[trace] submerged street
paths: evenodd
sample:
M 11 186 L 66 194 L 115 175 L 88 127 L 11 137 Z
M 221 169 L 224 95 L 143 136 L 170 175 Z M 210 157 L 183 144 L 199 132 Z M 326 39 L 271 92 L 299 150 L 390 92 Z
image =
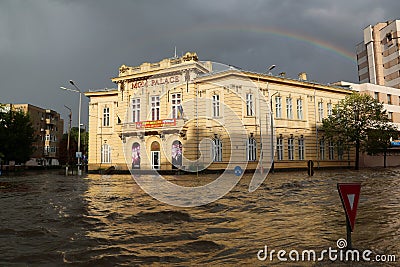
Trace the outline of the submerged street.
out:
M 263 185 L 253 193 L 247 192 L 251 174 L 246 175 L 231 192 L 214 203 L 194 208 L 178 208 L 161 203 L 143 192 L 130 175 L 89 175 L 85 177 L 65 176 L 54 173 L 27 173 L 22 176 L 0 176 L 0 266 L 8 266 L 12 264 L 93 266 L 175 265 L 179 266 L 200 265 L 236 266 L 246 264 L 251 266 L 275 264 L 281 266 L 289 264 L 278 260 L 261 262 L 257 258 L 257 252 L 266 246 L 270 249 L 298 250 L 313 249 L 318 252 L 329 247 L 336 248 L 336 240 L 346 237 L 345 216 L 336 187 L 337 182 L 361 182 L 362 186 L 354 232 L 352 236 L 354 249 L 371 250 L 376 254 L 396 255 L 397 264 L 400 250 L 400 169 L 386 169 L 353 171 L 353 170 L 317 171 L 313 177 L 307 176 L 306 172 L 290 172 L 269 174 Z M 168 177 L 175 183 L 187 186 L 197 186 L 215 179 L 217 175 L 181 175 Z M 328 264 L 339 266 L 343 263 L 326 260 L 320 266 Z M 300 262 L 295 265 L 311 266 L 316 262 Z M 386 263 L 380 266 L 395 266 L 396 263 Z

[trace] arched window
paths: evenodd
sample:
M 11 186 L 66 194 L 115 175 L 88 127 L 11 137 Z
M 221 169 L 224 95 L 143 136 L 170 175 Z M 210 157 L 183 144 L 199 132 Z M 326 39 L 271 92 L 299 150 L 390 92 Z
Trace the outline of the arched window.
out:
M 101 150 L 101 162 L 104 163 L 111 163 L 111 147 L 107 144 L 103 144 Z
M 247 141 L 247 147 L 246 145 L 247 155 L 247 160 L 250 161 L 255 161 L 256 159 L 256 151 L 257 147 L 256 144 L 256 140 L 252 137 L 250 137 Z
M 140 144 L 136 142 L 132 145 L 132 169 L 140 169 Z
M 212 153 L 214 163 L 215 162 L 221 162 L 222 160 L 222 143 L 220 139 L 216 138 L 214 139 L 213 140 Z
M 172 144 L 171 157 L 172 155 L 172 167 L 174 168 L 182 166 L 182 145 L 180 141 L 179 140 L 175 140 Z

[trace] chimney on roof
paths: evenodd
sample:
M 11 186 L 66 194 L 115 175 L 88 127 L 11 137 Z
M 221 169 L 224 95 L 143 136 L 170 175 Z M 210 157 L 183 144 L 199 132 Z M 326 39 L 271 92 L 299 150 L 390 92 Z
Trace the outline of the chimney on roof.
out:
M 283 72 L 279 73 L 279 76 L 285 78 L 286 76 L 286 72 Z
M 300 72 L 298 75 L 298 79 L 301 81 L 306 81 L 307 79 L 307 74 L 304 72 Z

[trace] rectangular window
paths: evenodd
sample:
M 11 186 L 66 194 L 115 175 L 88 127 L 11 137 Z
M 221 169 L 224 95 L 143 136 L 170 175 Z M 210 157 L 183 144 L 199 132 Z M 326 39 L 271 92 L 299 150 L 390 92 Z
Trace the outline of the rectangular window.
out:
M 374 99 L 378 101 L 379 101 L 379 92 L 374 92 Z
M 387 104 L 392 104 L 391 94 L 387 94 Z
M 177 94 L 172 94 L 171 98 L 172 104 L 172 118 L 174 118 L 178 119 L 182 118 L 182 114 L 181 113 L 182 109 L 181 104 L 181 93 L 175 93 Z
M 132 100 L 132 122 L 139 122 L 140 120 L 140 99 L 138 98 L 136 98 Z
M 289 119 L 293 119 L 292 103 L 292 98 L 288 97 L 287 99 L 286 97 L 286 106 L 287 118 Z
M 254 94 L 246 94 L 246 112 L 247 116 L 254 116 L 253 95 Z
M 212 98 L 212 103 L 213 117 L 219 117 L 220 115 L 220 99 L 219 95 L 213 95 Z
M 341 160 L 343 160 L 343 153 L 344 155 L 343 151 L 343 147 L 342 142 L 338 141 L 337 144 L 338 159 Z
M 320 122 L 323 120 L 324 115 L 323 102 L 318 102 L 318 113 L 319 117 L 318 118 Z
M 329 160 L 334 160 L 334 143 L 333 141 L 329 141 L 328 147 L 329 151 Z
M 393 121 L 393 112 L 388 112 L 388 118 L 392 123 Z
M 304 160 L 304 148 L 305 150 L 304 143 L 304 139 L 302 136 L 298 141 L 298 152 L 299 160 Z
M 47 141 L 51 141 L 51 136 L 48 134 L 45 135 L 45 140 Z
M 276 113 L 276 118 L 281 118 L 282 116 L 282 107 L 281 98 L 280 96 L 276 96 L 275 98 L 276 106 L 276 110 L 275 115 Z
M 293 137 L 292 137 L 288 139 L 288 159 L 290 160 L 294 160 L 294 141 Z
M 110 126 L 110 112 L 109 107 L 105 107 L 103 110 L 103 126 Z
M 325 140 L 323 139 L 321 139 L 319 143 L 320 154 L 319 157 L 320 155 L 320 160 L 324 160 L 325 158 Z
M 152 120 L 159 120 L 160 118 L 160 105 L 159 96 L 151 96 L 151 108 Z
M 328 103 L 327 106 L 327 115 L 330 116 L 331 116 L 333 112 L 332 109 L 332 103 Z
M 277 159 L 279 160 L 283 160 L 283 139 L 284 138 L 280 137 L 278 138 L 277 139 Z
M 297 117 L 299 120 L 303 120 L 303 103 L 302 99 L 297 99 Z

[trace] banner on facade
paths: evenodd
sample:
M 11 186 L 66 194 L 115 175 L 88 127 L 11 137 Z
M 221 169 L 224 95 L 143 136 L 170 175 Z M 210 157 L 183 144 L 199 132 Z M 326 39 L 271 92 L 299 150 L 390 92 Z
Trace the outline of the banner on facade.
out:
M 167 126 L 175 126 L 176 124 L 176 119 L 166 119 L 162 120 L 146 121 L 136 122 L 136 128 L 159 128 Z

